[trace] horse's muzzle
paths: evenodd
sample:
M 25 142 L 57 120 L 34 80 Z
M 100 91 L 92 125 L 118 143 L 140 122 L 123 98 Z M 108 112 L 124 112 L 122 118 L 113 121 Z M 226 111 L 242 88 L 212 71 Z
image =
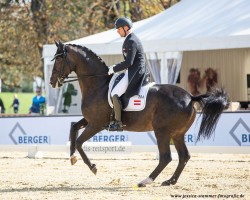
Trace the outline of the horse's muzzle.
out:
M 52 88 L 55 88 L 56 86 L 56 84 L 55 84 L 51 81 L 50 80 L 50 84 Z
M 62 77 L 60 78 L 55 76 L 51 76 L 50 80 L 50 84 L 52 87 L 53 88 L 57 88 L 62 86 L 63 84 L 64 78 Z
M 52 88 L 58 88 L 62 86 L 63 84 L 63 82 L 62 81 L 58 82 L 60 81 L 55 81 L 57 82 L 50 81 L 50 84 Z

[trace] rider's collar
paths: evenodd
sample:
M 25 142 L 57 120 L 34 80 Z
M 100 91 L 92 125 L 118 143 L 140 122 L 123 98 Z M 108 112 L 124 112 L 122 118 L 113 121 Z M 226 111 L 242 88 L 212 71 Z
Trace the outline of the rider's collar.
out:
M 128 36 L 129 35 L 133 32 L 129 32 L 125 37 L 125 40 Z

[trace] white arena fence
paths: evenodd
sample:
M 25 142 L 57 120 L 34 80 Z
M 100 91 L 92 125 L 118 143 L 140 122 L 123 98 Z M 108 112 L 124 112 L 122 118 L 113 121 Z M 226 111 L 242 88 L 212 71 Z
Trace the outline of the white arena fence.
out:
M 0 151 L 24 151 L 28 152 L 29 157 L 35 157 L 38 152 L 69 152 L 69 135 L 71 124 L 80 120 L 83 116 L 24 116 L 20 117 L 0 117 Z M 208 140 L 202 140 L 196 143 L 196 135 L 199 128 L 201 117 L 197 116 L 195 121 L 188 131 L 185 136 L 185 141 L 191 153 L 231 153 L 235 154 L 242 153 L 250 153 L 250 112 L 224 112 L 220 118 L 219 122 L 215 130 L 215 134 Z M 158 152 L 155 136 L 153 132 L 129 132 L 125 131 L 121 132 L 115 132 L 101 131 L 94 136 L 89 140 L 83 144 L 84 151 L 90 153 L 121 154 L 135 152 Z M 172 152 L 176 152 L 174 146 L 171 147 Z

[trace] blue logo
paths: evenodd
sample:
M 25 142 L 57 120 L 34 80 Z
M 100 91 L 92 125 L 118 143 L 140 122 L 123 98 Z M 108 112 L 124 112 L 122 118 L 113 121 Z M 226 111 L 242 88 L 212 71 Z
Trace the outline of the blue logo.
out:
M 36 136 L 29 136 L 21 126 L 18 122 L 17 122 L 15 126 L 13 128 L 9 134 L 10 137 L 14 144 L 49 144 L 50 142 L 50 138 L 51 137 L 42 135 Z
M 229 132 L 230 134 L 234 139 L 239 146 L 241 146 L 250 145 L 250 129 L 244 121 L 240 118 Z

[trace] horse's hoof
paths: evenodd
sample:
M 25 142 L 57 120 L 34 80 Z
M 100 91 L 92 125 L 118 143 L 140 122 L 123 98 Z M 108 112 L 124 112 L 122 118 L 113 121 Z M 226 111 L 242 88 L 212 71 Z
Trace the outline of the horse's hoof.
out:
M 146 187 L 147 184 L 152 184 L 153 183 L 153 179 L 149 177 L 148 177 L 136 185 L 139 187 Z
M 164 181 L 166 182 L 162 182 L 161 186 L 170 186 L 171 185 L 169 181 Z
M 146 187 L 146 184 L 140 183 L 136 185 L 139 187 Z
M 162 182 L 161 186 L 166 186 L 175 185 L 176 183 L 176 182 L 168 180 L 169 181 L 166 181 Z
M 70 157 L 71 165 L 74 165 L 77 161 L 77 157 L 74 155 L 73 155 Z
M 93 175 L 96 175 L 97 171 L 96 165 L 94 163 L 91 167 L 91 171 L 95 174 Z

